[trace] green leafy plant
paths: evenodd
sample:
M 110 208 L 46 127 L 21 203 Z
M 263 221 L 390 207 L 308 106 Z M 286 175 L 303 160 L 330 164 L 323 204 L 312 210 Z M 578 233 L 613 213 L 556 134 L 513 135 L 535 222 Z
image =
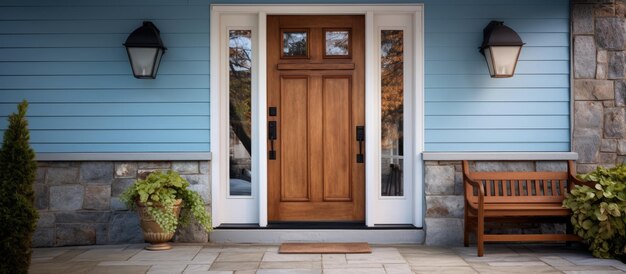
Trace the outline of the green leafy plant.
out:
M 580 179 L 590 182 L 595 182 L 595 188 L 584 186 L 576 186 L 563 202 L 564 207 L 570 208 L 573 212 L 571 219 L 575 233 L 584 239 L 594 256 L 602 258 L 618 258 L 622 260 L 626 260 L 626 165 L 622 164 L 610 169 L 599 167 L 594 171 L 583 175 L 579 175 Z
M 189 224 L 192 216 L 208 233 L 212 228 L 211 219 L 205 208 L 205 203 L 198 193 L 188 188 L 189 183 L 176 172 L 171 170 L 166 172 L 159 171 L 149 174 L 145 180 L 138 180 L 123 193 L 121 198 L 130 209 L 136 209 L 137 203 L 146 206 L 148 212 L 166 233 L 174 232 L 178 226 L 183 226 Z M 182 199 L 183 203 L 180 217 L 176 218 L 174 211 L 174 204 L 178 199 Z
M 37 165 L 35 161 L 35 154 L 29 144 L 29 137 L 28 122 L 25 117 L 28 103 L 24 101 L 18 105 L 18 112 L 8 116 L 9 124 L 4 134 L 4 138 L 0 154 L 0 255 L 0 273 L 27 273 L 32 253 L 31 245 L 38 218 L 38 213 L 34 205 L 34 197 L 33 184 L 35 180 Z

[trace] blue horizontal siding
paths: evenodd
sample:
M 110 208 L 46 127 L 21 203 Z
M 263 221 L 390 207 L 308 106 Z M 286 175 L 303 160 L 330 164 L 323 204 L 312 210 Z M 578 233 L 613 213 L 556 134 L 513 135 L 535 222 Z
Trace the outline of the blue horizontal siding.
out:
M 209 4 L 302 4 L 306 2 L 294 0 L 101 0 L 3 0 L 0 4 L 0 125 L 6 127 L 6 116 L 15 110 L 15 104 L 23 99 L 30 100 L 29 118 L 32 131 L 33 146 L 37 152 L 176 152 L 209 150 L 209 54 Z M 568 0 L 517 0 L 399 0 L 394 3 L 425 3 L 425 141 L 427 151 L 569 151 L 569 87 L 570 58 Z M 526 44 L 521 53 L 516 76 L 509 79 L 492 79 L 488 77 L 484 57 L 476 50 L 482 40 L 482 29 L 491 20 L 501 20 L 518 32 Z M 160 29 L 167 48 L 157 80 L 137 80 L 132 77 L 125 50 L 121 45 L 132 30 L 139 26 L 142 20 L 152 20 Z M 305 3 L 387 3 L 382 0 L 312 0 Z

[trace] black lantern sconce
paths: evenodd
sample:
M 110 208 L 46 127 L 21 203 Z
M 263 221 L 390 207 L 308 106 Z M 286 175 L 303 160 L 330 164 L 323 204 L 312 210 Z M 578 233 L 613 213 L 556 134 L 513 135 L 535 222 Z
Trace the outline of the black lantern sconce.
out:
M 162 56 L 166 49 L 161 39 L 159 30 L 151 21 L 144 21 L 142 26 L 133 31 L 128 37 L 124 45 L 126 48 L 133 72 L 134 78 L 145 79 L 155 79 L 160 63 Z
M 505 78 L 512 77 L 514 74 L 521 50 L 521 49 L 524 44 L 519 36 L 516 32 L 499 21 L 491 21 L 483 31 L 484 38 L 480 51 L 485 57 L 488 65 L 490 76 L 493 78 Z

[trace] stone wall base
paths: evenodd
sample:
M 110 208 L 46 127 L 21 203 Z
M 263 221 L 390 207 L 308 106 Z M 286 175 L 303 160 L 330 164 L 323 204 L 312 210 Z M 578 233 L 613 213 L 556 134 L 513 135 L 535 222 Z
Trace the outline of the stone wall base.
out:
M 142 243 L 143 238 L 137 213 L 129 211 L 119 198 L 123 191 L 137 179 L 157 170 L 176 170 L 191 183 L 190 188 L 198 192 L 205 201 L 209 212 L 211 200 L 209 161 L 154 161 L 152 162 L 39 162 L 36 181 L 34 186 L 36 197 L 36 206 L 39 211 L 40 217 L 33 241 L 33 247 L 44 247 L 78 245 L 111 244 Z M 197 225 L 179 229 L 174 240 L 181 242 L 208 242 L 210 236 Z

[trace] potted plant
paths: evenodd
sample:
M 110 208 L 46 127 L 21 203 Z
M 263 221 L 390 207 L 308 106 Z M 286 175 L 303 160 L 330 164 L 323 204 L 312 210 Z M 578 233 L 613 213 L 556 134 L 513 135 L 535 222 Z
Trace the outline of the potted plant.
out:
M 211 220 L 209 215 L 205 209 L 205 203 L 198 193 L 188 188 L 189 183 L 176 172 L 171 170 L 166 172 L 159 171 L 152 173 L 142 180 L 138 180 L 122 194 L 121 198 L 131 210 L 137 210 L 139 214 L 142 228 L 145 240 L 151 244 L 145 248 L 151 250 L 165 250 L 172 248 L 167 242 L 171 240 L 178 226 L 187 225 L 192 217 L 208 232 L 212 229 Z

